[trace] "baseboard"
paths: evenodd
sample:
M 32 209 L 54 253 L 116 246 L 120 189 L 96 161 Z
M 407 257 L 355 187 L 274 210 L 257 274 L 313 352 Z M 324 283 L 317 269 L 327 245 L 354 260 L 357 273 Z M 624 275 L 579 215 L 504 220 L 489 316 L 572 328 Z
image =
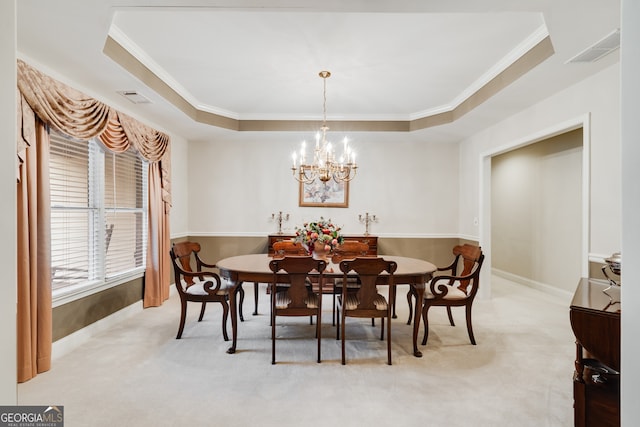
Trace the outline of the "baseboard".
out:
M 572 297 L 572 293 L 568 291 L 550 285 L 507 272 L 496 268 L 492 268 L 492 274 L 522 285 L 532 288 L 557 297 L 569 299 L 569 301 Z
M 52 343 L 52 360 L 69 353 L 92 338 L 96 335 L 118 323 L 122 322 L 130 317 L 143 311 L 142 301 L 138 301 L 114 313 L 79 330 Z M 175 286 L 170 285 L 170 297 L 176 293 Z

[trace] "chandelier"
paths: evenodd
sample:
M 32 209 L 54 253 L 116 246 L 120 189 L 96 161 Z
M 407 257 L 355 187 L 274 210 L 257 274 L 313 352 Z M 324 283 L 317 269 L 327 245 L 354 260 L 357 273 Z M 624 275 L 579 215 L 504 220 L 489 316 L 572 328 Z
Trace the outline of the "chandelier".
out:
M 328 71 L 322 71 L 318 74 L 323 80 L 323 122 L 319 132 L 316 135 L 315 147 L 313 150 L 313 158 L 311 163 L 307 163 L 306 150 L 306 141 L 302 141 L 300 152 L 298 153 L 294 152 L 292 156 L 293 162 L 292 171 L 294 178 L 300 182 L 308 184 L 314 182 L 316 178 L 325 183 L 332 179 L 339 183 L 351 181 L 356 176 L 357 166 L 355 159 L 355 154 L 348 145 L 348 141 L 346 136 L 343 141 L 343 150 L 341 156 L 336 160 L 334 148 L 331 142 L 326 139 L 326 134 L 329 129 L 326 123 L 326 79 L 332 74 Z

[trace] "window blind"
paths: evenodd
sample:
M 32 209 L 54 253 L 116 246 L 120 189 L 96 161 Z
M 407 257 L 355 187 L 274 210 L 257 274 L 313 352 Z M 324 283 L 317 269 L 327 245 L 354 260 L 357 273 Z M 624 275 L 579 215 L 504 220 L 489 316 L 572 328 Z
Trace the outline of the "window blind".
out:
M 116 154 L 104 149 L 98 141 L 80 141 L 52 131 L 50 153 L 52 286 L 54 293 L 72 287 L 101 285 L 118 276 L 144 267 L 146 244 L 146 176 L 143 161 L 134 150 Z
M 104 175 L 105 189 L 105 210 L 106 232 L 105 241 L 106 263 L 106 276 L 109 277 L 142 266 L 144 261 L 143 255 L 146 238 L 146 228 L 144 218 L 145 211 L 144 205 L 146 190 L 143 180 L 143 163 L 140 157 L 134 152 L 130 150 L 124 153 L 117 154 L 110 152 L 105 152 L 105 171 Z

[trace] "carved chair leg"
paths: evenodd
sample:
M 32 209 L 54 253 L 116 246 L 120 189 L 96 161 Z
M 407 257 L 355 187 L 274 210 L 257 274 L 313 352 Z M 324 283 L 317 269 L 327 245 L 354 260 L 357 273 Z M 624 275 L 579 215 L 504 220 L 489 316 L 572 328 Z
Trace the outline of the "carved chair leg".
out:
M 387 343 L 388 361 L 388 365 L 392 365 L 391 343 L 391 317 L 390 313 L 388 313 L 388 317 L 387 332 Z
M 320 310 L 318 313 L 318 319 L 316 323 L 316 329 L 317 349 L 317 363 L 321 363 L 321 312 Z M 320 294 L 319 295 L 321 299 L 322 295 L 321 291 L 320 290 Z M 321 311 L 321 306 L 320 309 Z
M 332 314 L 332 326 L 336 326 L 336 292 L 334 288 L 332 299 L 333 299 Z
M 448 316 L 451 326 L 455 326 L 455 325 L 452 314 L 451 306 L 446 306 Z
M 181 300 L 181 316 L 179 325 L 179 329 L 177 334 L 176 339 L 180 339 L 182 335 L 185 323 L 186 317 L 187 306 L 187 302 L 183 300 Z
M 471 315 L 471 308 L 473 307 L 469 303 L 466 307 L 466 318 L 467 328 L 470 340 L 473 345 L 477 345 L 474 337 L 472 326 Z
M 276 345 L 275 340 L 276 342 L 276 331 L 275 318 L 276 318 L 275 314 L 275 310 L 272 303 L 271 316 L 270 314 L 271 319 L 272 337 L 272 359 L 271 363 L 274 364 L 276 363 L 275 359 Z M 275 299 L 275 296 L 272 296 L 272 299 Z
M 395 286 L 394 286 L 389 289 L 389 304 L 391 305 L 392 309 L 392 318 L 397 318 L 396 311 L 396 298 L 397 290 Z
M 258 309 L 259 291 L 259 284 L 258 282 L 254 282 L 254 310 L 253 315 L 258 315 Z
M 223 311 L 222 322 L 222 329 L 224 340 L 227 341 L 229 340 L 227 332 L 227 322 L 229 311 L 229 306 L 227 302 L 223 301 L 221 302 Z
M 409 316 L 407 321 L 407 325 L 411 325 L 411 324 L 413 317 L 413 295 L 412 288 L 409 288 L 411 289 L 407 292 L 407 296 L 406 296 L 408 304 L 409 310 Z
M 240 320 L 244 322 L 243 310 L 243 306 L 245 294 L 245 292 L 243 288 L 242 283 L 238 286 L 237 291 L 240 295 L 239 302 L 239 312 L 238 310 Z
M 206 302 L 203 302 L 201 308 L 200 314 L 198 320 L 199 322 L 202 321 L 205 312 L 206 306 Z
M 346 365 L 345 338 L 345 329 L 346 319 L 343 313 L 342 319 L 341 317 L 342 322 L 341 327 L 341 340 L 342 338 L 341 347 L 341 361 L 342 365 Z M 344 313 L 344 309 L 343 312 Z
M 381 333 L 380 340 L 384 340 L 385 321 L 385 319 L 383 318 L 381 318 Z

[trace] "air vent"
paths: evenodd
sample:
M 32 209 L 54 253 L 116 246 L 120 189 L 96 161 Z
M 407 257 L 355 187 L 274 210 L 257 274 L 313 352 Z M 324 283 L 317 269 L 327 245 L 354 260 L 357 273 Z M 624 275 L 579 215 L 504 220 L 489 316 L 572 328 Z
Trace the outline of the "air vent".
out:
M 149 99 L 135 91 L 128 90 L 130 91 L 118 91 L 118 93 L 125 97 L 127 99 L 131 102 L 135 104 L 141 104 L 148 103 L 152 102 Z
M 602 39 L 569 60 L 565 63 L 589 63 L 597 61 L 606 55 L 614 51 L 620 47 L 620 29 L 617 29 Z

